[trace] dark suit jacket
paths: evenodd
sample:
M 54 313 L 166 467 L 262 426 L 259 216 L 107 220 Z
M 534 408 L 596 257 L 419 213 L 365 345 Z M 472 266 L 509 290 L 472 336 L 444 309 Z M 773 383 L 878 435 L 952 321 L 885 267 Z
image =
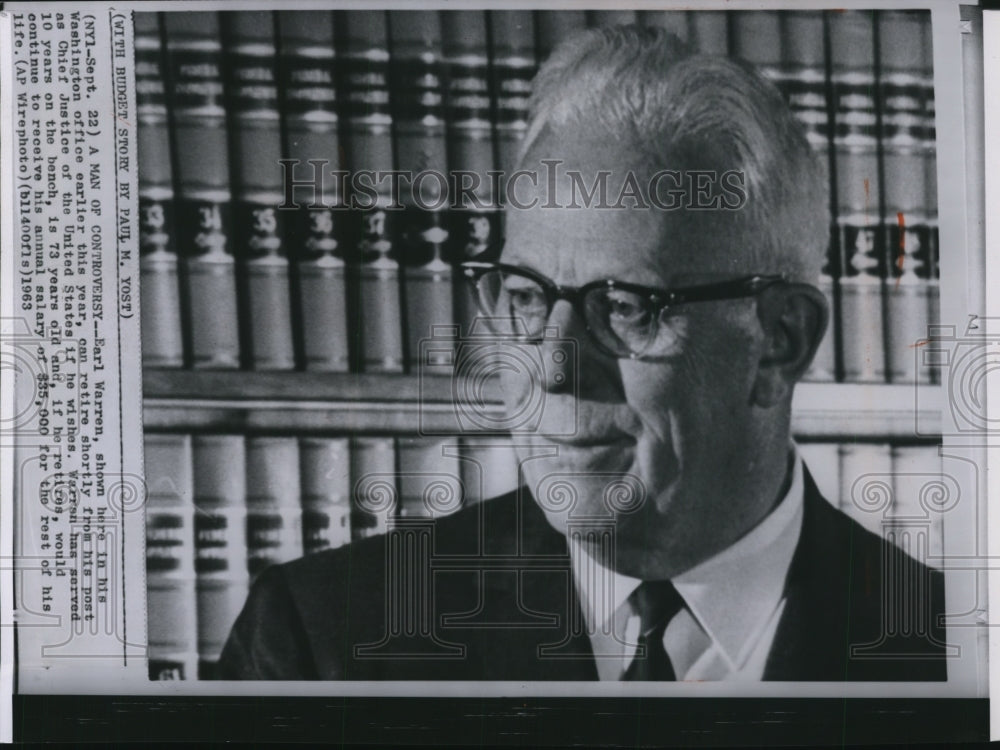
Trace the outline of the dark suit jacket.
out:
M 328 680 L 596 680 L 598 675 L 576 595 L 565 537 L 551 528 L 527 490 L 521 490 L 435 521 L 406 519 L 388 534 L 270 568 L 259 576 L 225 646 L 216 674 L 219 679 Z M 943 627 L 939 620 L 944 608 L 943 575 L 913 560 L 824 501 L 806 471 L 803 529 L 785 584 L 786 605 L 766 664 L 764 679 L 792 681 L 893 680 L 946 680 Z

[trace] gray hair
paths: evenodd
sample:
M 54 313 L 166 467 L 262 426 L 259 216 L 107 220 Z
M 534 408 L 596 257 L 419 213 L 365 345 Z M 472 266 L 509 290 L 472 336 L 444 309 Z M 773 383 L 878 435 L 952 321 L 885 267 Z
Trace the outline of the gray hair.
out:
M 829 237 L 829 190 L 826 175 L 803 130 L 774 85 L 745 63 L 727 58 L 692 53 L 678 38 L 661 28 L 620 26 L 584 30 L 564 40 L 544 63 L 534 81 L 528 128 L 520 153 L 522 159 L 546 130 L 556 135 L 565 127 L 583 125 L 628 141 L 629 147 L 641 150 L 654 166 L 666 169 L 694 158 L 713 159 L 719 170 L 736 169 L 744 173 L 747 202 L 740 211 L 712 212 L 709 221 L 723 220 L 730 247 L 740 249 L 740 263 L 759 273 L 784 273 L 796 280 L 814 282 L 823 264 Z

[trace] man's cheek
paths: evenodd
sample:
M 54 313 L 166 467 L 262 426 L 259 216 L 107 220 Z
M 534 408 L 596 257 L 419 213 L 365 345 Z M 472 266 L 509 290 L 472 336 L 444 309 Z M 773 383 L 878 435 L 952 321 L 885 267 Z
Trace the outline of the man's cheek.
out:
M 677 447 L 669 437 L 664 438 L 649 433 L 636 444 L 634 464 L 636 472 L 644 483 L 648 494 L 652 497 L 662 492 L 677 480 L 679 473 L 679 464 L 676 452 Z
M 529 378 L 522 373 L 514 373 L 505 368 L 500 368 L 498 382 L 500 389 L 500 395 L 508 411 L 516 411 L 529 399 L 533 387 Z
M 645 363 L 622 360 L 620 367 L 626 403 L 634 422 L 632 429 L 637 432 L 633 435 L 638 439 L 651 438 L 665 440 L 669 439 L 669 427 L 672 412 L 676 410 L 690 394 L 685 396 L 677 381 L 677 374 L 671 365 Z

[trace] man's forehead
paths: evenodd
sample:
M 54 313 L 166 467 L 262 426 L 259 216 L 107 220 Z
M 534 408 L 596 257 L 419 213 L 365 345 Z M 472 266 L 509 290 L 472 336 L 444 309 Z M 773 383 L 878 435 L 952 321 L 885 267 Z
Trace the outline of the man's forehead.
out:
M 601 277 L 611 277 L 654 285 L 667 285 L 690 273 L 731 273 L 739 262 L 730 251 L 727 221 L 715 211 L 691 210 L 681 207 L 665 208 L 651 204 L 643 194 L 656 170 L 630 156 L 616 164 L 582 156 L 576 161 L 561 158 L 557 169 L 541 163 L 536 187 L 523 177 L 524 189 L 516 191 L 517 205 L 507 204 L 505 261 L 533 265 L 543 272 L 568 274 L 559 283 L 578 284 Z
M 744 272 L 738 259 L 734 257 L 725 241 L 713 240 L 707 232 L 695 234 L 692 228 L 649 211 L 625 210 L 597 211 L 576 211 L 568 209 L 542 209 L 508 214 L 506 240 L 502 256 L 503 261 L 534 268 L 564 285 L 578 286 L 591 281 L 608 278 L 652 286 L 667 286 L 702 282 L 718 276 Z

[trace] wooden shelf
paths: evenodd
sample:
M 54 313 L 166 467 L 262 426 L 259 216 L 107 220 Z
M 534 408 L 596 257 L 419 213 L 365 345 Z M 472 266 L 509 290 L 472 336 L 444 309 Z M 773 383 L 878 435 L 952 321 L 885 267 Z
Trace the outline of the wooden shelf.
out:
M 290 372 L 276 373 L 146 369 L 143 374 L 145 428 L 158 431 L 306 434 L 489 434 L 491 425 L 499 424 L 503 415 L 496 383 L 486 383 L 476 395 L 482 401 L 474 408 L 456 409 L 455 398 L 474 391 L 467 382 L 440 375 L 400 375 Z M 793 404 L 793 431 L 798 438 L 842 440 L 853 437 L 864 440 L 930 440 L 941 431 L 941 386 L 804 383 L 797 387 Z
M 942 426 L 941 409 L 943 403 L 941 385 L 907 385 L 903 384 L 869 385 L 842 383 L 801 383 L 796 388 L 793 403 L 792 428 L 796 436 L 817 439 L 829 438 L 841 442 L 852 436 L 868 440 L 877 439 L 938 440 Z
M 495 384 L 488 384 L 475 411 L 456 412 L 456 396 L 470 393 L 467 383 L 442 375 L 398 375 L 294 372 L 272 373 L 217 371 L 145 370 L 144 375 L 144 426 L 157 431 L 323 434 L 430 434 L 454 435 L 472 432 L 489 435 L 489 424 L 500 424 L 503 413 Z M 480 430 L 464 416 L 474 414 Z

